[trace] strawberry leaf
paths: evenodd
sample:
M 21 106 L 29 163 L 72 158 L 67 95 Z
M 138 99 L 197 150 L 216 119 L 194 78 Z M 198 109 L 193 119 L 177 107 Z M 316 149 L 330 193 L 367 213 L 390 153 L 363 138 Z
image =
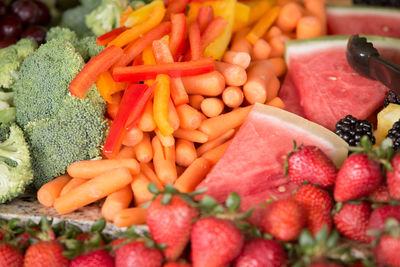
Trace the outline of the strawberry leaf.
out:
M 93 223 L 93 224 L 90 231 L 93 233 L 96 232 L 102 232 L 104 229 L 106 225 L 106 221 L 105 218 L 101 218 L 99 219 Z
M 160 192 L 155 184 L 155 182 L 154 184 L 153 182 L 149 184 L 148 188 L 149 192 L 150 192 L 156 195 L 160 193 Z
M 237 194 L 239 193 L 234 192 L 229 195 L 226 200 L 226 206 L 228 210 L 228 212 L 236 212 L 239 208 L 241 204 L 241 200 L 239 195 Z
M 164 205 L 168 205 L 171 201 L 172 197 L 172 193 L 164 193 L 162 196 L 161 200 L 161 204 Z

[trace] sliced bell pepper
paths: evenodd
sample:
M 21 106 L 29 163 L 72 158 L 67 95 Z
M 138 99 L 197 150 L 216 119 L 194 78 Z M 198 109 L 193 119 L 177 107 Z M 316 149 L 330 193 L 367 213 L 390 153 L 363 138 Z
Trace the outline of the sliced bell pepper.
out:
M 103 154 L 108 158 L 115 158 L 119 151 L 126 133 L 127 132 L 125 127 L 129 117 L 132 112 L 139 109 L 144 109 L 145 105 L 141 106 L 138 105 L 144 97 L 147 90 L 149 90 L 148 86 L 143 84 L 129 84 L 121 100 L 120 107 L 116 116 L 111 126 L 105 142 L 103 150 Z
M 120 15 L 119 20 L 119 25 L 120 27 L 124 25 L 125 22 L 129 16 L 133 11 L 134 10 L 130 7 L 132 6 L 128 6 Z
M 113 99 L 112 95 L 120 91 L 121 91 L 125 90 L 126 84 L 127 83 L 119 83 L 114 81 L 110 72 L 108 71 L 104 71 L 106 72 L 101 73 L 96 82 L 96 85 L 99 92 L 103 98 L 107 103 L 113 103 Z
M 184 42 L 185 44 L 186 32 L 186 19 L 184 13 L 179 13 L 175 14 L 171 14 L 171 21 L 172 25 L 170 37 L 169 48 L 173 56 L 176 58 L 176 56 L 183 52 Z
M 185 12 L 186 10 L 186 8 L 189 2 L 189 0 L 175 0 L 168 3 L 165 19 L 169 20 L 172 14 L 181 13 Z
M 250 6 L 244 3 L 238 2 L 235 6 L 235 17 L 234 21 L 233 30 L 235 32 L 240 29 L 246 26 L 249 21 L 251 8 Z
M 190 53 L 190 59 L 193 60 L 197 60 L 201 58 L 202 52 L 203 50 L 201 44 L 201 35 L 199 26 L 196 20 L 190 25 L 189 29 L 189 33 Z
M 160 4 L 159 2 L 163 3 L 162 1 L 158 0 L 157 0 L 145 5 L 140 7 L 135 10 L 131 13 L 129 15 L 124 23 L 124 26 L 129 28 L 144 22 L 146 20 L 147 20 L 152 12 L 156 5 Z
M 123 56 L 123 51 L 121 48 L 114 46 L 110 46 L 94 57 L 89 61 L 72 81 L 69 86 L 70 92 L 71 94 L 76 96 L 79 98 L 85 98 L 86 93 L 89 89 L 95 82 L 101 73 L 105 72 Z
M 142 60 L 144 65 L 156 65 L 156 61 L 153 54 L 152 50 L 152 46 L 149 46 L 145 48 L 142 54 Z M 155 81 L 154 79 L 147 79 L 149 80 L 145 80 L 145 84 L 150 85 L 148 86 L 154 85 Z
M 156 80 L 156 84 L 154 92 L 153 105 L 153 114 L 155 122 L 158 128 L 164 136 L 171 136 L 174 130 L 170 124 L 168 120 L 168 105 L 170 97 L 170 76 L 163 74 L 158 74 Z
M 278 17 L 280 11 L 280 7 L 276 6 L 268 10 L 264 15 L 253 27 L 247 35 L 246 38 L 250 43 L 254 45 L 267 31 L 275 21 Z
M 208 5 L 209 6 L 204 6 L 199 9 L 198 12 L 197 17 L 197 21 L 199 25 L 200 31 L 203 32 L 207 26 L 212 20 L 214 16 L 212 7 Z
M 136 25 L 122 33 L 109 43 L 109 45 L 114 45 L 119 47 L 123 47 L 129 43 L 134 41 L 147 32 L 157 26 L 161 22 L 164 17 L 166 10 L 162 1 L 157 1 L 155 6 L 151 13 L 149 18 L 141 24 Z
M 135 82 L 144 80 L 155 79 L 158 74 L 167 74 L 172 78 L 190 76 L 202 74 L 210 72 L 214 70 L 214 60 L 210 57 L 202 58 L 198 60 L 186 62 L 181 62 L 169 63 L 153 65 L 143 65 L 123 67 L 117 67 L 113 69 L 113 77 L 115 81 L 122 82 L 128 81 Z
M 135 127 L 142 116 L 147 105 L 153 95 L 155 87 L 155 83 L 154 85 L 150 86 L 144 93 L 142 97 L 140 98 L 136 104 L 135 110 L 134 108 L 129 115 L 129 117 L 125 126 L 126 130 L 128 131 Z
M 105 46 L 119 35 L 127 29 L 128 28 L 123 27 L 119 27 L 98 37 L 96 40 L 96 44 L 99 45 Z

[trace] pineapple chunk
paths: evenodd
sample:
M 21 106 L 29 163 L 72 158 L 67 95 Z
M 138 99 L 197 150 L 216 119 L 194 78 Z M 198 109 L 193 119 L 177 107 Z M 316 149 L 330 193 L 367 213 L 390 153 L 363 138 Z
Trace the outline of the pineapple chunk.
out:
M 388 132 L 392 127 L 394 123 L 398 121 L 400 118 L 400 105 L 390 103 L 386 108 L 385 108 L 380 111 L 377 116 L 377 128 L 375 132 L 374 131 L 374 135 L 376 139 L 376 144 L 379 145 L 385 138 Z

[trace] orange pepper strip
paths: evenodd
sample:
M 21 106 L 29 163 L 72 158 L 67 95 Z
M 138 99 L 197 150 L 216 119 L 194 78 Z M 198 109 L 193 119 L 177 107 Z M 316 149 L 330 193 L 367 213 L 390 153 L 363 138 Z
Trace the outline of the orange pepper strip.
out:
M 275 21 L 279 15 L 280 9 L 277 5 L 266 12 L 264 16 L 260 19 L 247 35 L 246 38 L 250 43 L 254 45 L 267 31 Z
M 139 38 L 143 34 L 147 32 L 155 27 L 160 24 L 166 12 L 166 10 L 163 3 L 161 2 L 155 6 L 148 20 L 138 25 L 136 25 L 122 33 L 112 41 L 109 44 L 109 46 L 114 45 L 118 47 L 123 47 L 129 43 Z
M 107 103 L 113 103 L 113 98 L 112 96 L 113 94 L 124 90 L 126 86 L 126 83 L 115 82 L 110 72 L 108 71 L 104 71 L 106 72 L 101 73 L 96 83 L 97 88 L 99 92 L 103 98 Z
M 170 124 L 168 120 L 168 105 L 170 97 L 170 76 L 163 74 L 158 74 L 156 80 L 156 86 L 154 90 L 153 110 L 154 118 L 156 124 L 158 128 L 164 136 L 171 136 L 174 130 Z
M 128 6 L 125 11 L 123 11 L 120 15 L 120 24 L 119 22 L 120 27 L 124 25 L 126 21 L 129 17 L 130 15 L 133 11 L 133 9 L 129 6 Z

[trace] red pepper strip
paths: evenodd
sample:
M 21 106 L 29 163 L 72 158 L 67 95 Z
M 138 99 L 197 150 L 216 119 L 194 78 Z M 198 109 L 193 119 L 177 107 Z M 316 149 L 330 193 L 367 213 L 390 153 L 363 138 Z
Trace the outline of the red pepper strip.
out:
M 197 21 L 199 25 L 200 31 L 202 32 L 206 29 L 207 25 L 211 22 L 214 16 L 212 6 L 208 5 L 206 6 L 200 7 L 199 11 L 198 9 Z
M 125 125 L 126 130 L 128 131 L 132 129 L 138 122 L 142 116 L 148 102 L 151 98 L 153 94 L 156 84 L 157 83 L 155 83 L 145 91 L 143 95 L 136 104 L 135 108 L 133 109 L 129 115 L 129 117 L 126 124 Z
M 131 44 L 126 47 L 124 51 L 124 55 L 113 67 L 122 67 L 126 66 L 138 56 L 147 46 L 151 45 L 153 41 L 161 38 L 165 35 L 169 33 L 171 29 L 171 22 L 163 22 L 145 34 L 140 38 L 135 41 Z
M 198 60 L 186 62 L 179 62 L 162 64 L 152 65 L 144 65 L 124 67 L 120 67 L 114 68 L 113 73 L 113 77 L 115 81 L 119 82 L 123 82 L 127 81 L 131 82 L 135 82 L 153 79 L 155 79 L 158 74 L 168 74 L 171 78 L 191 76 L 207 73 L 213 71 L 214 71 L 214 62 L 211 56 L 206 58 L 202 58 Z
M 171 97 L 176 107 L 177 106 L 183 104 L 189 103 L 189 98 L 185 88 L 184 88 L 182 80 L 179 76 L 176 78 L 172 78 L 170 84 L 171 93 Z M 154 55 L 156 60 L 157 64 L 171 63 L 174 62 L 172 55 L 165 40 L 158 40 L 153 42 L 152 49 Z
M 221 17 L 216 17 L 210 22 L 204 31 L 201 36 L 201 45 L 202 51 L 210 44 L 218 38 L 228 24 L 228 21 Z
M 172 14 L 171 17 L 171 21 L 172 25 L 169 44 L 169 48 L 172 54 L 176 59 L 178 55 L 183 52 L 184 42 L 185 44 L 186 32 L 186 19 L 184 13 L 180 13 L 176 14 Z
M 126 30 L 128 28 L 123 27 L 119 27 L 98 37 L 95 44 L 105 46 L 114 39 L 120 34 Z
M 189 2 L 189 0 L 174 0 L 170 2 L 169 1 L 167 8 L 165 18 L 165 20 L 170 20 L 171 15 L 177 13 L 182 13 L 186 11 L 186 8 Z
M 72 81 L 69 86 L 70 92 L 71 94 L 76 96 L 79 98 L 84 98 L 86 93 L 89 89 L 95 82 L 100 74 L 110 69 L 111 66 L 120 59 L 123 55 L 123 51 L 121 48 L 114 46 L 110 46 L 94 57 L 88 62 Z
M 119 151 L 122 145 L 122 142 L 127 131 L 126 130 L 125 126 L 130 115 L 134 110 L 140 108 L 138 104 L 142 99 L 145 93 L 148 89 L 148 86 L 144 84 L 129 84 L 122 97 L 119 110 L 111 126 L 105 142 L 103 150 L 103 154 L 108 158 L 115 158 Z
M 197 60 L 200 58 L 201 58 L 202 53 L 201 38 L 199 26 L 197 22 L 195 21 L 190 25 L 189 32 L 190 53 L 190 55 L 191 60 Z

